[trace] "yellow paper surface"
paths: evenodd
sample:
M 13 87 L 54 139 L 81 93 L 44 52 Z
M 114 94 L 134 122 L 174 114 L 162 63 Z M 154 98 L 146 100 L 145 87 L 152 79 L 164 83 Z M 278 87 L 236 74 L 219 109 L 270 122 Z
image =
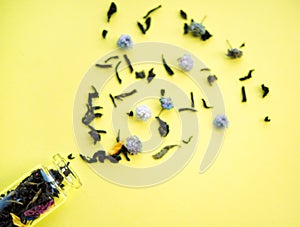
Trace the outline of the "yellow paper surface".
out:
M 36 226 L 210 226 L 250 226 L 300 226 L 299 210 L 300 206 L 299 189 L 299 141 L 298 137 L 299 123 L 299 42 L 300 2 L 295 0 L 281 1 L 173 1 L 169 0 L 159 1 L 116 1 L 118 12 L 112 16 L 110 24 L 105 21 L 110 1 L 58 1 L 30 0 L 24 1 L 0 0 L 0 82 L 1 130 L 0 189 L 4 188 L 36 164 L 49 162 L 52 155 L 58 152 L 66 155 L 72 152 L 77 158 L 71 163 L 83 182 L 82 188 L 69 194 L 67 202 Z M 230 122 L 220 154 L 210 169 L 203 174 L 198 172 L 205 150 L 202 144 L 188 165 L 174 178 L 158 186 L 137 189 L 122 187 L 108 182 L 98 176 L 80 159 L 73 131 L 72 118 L 73 105 L 77 89 L 85 73 L 95 61 L 115 48 L 118 37 L 124 33 L 130 34 L 135 42 L 155 41 L 169 43 L 186 49 L 201 59 L 218 77 L 218 84 L 222 92 L 228 117 Z M 205 27 L 214 36 L 205 42 L 183 34 L 183 21 L 179 15 L 180 8 L 190 17 L 199 22 L 206 14 Z M 136 25 L 137 20 L 141 21 L 146 12 L 160 4 L 162 8 L 153 14 L 151 27 L 146 35 L 142 35 Z M 225 56 L 227 38 L 235 48 L 245 42 L 243 58 L 232 61 Z M 252 80 L 241 82 L 237 79 L 246 75 L 250 69 L 255 69 Z M 270 93 L 265 99 L 261 98 L 260 84 L 270 87 Z M 240 87 L 245 85 L 249 102 L 242 104 Z M 100 34 L 104 28 L 108 30 L 107 38 L 103 40 Z M 200 129 L 204 132 L 210 130 L 211 125 L 207 123 Z M 267 114 L 272 121 L 267 124 L 262 121 Z

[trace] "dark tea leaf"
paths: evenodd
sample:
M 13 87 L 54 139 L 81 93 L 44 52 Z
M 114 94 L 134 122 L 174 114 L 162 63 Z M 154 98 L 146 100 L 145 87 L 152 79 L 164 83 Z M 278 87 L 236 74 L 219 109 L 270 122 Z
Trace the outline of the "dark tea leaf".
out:
M 169 131 L 169 126 L 166 122 L 162 120 L 158 117 L 155 118 L 158 120 L 159 124 L 160 125 L 158 129 L 160 134 L 162 137 L 166 137 L 168 135 Z
M 112 2 L 109 9 L 107 13 L 107 22 L 109 22 L 112 15 L 117 12 L 117 7 L 115 3 L 113 2 Z

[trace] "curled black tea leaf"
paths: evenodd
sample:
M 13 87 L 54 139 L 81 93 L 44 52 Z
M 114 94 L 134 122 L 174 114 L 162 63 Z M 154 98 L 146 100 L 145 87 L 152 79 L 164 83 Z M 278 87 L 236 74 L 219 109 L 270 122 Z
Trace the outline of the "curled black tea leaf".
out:
M 119 61 L 116 66 L 115 69 L 116 76 L 119 83 L 120 83 L 121 85 L 122 81 L 120 77 L 118 72 L 118 68 L 121 63 L 121 61 Z
M 114 97 L 113 98 L 112 94 L 109 94 L 109 96 L 115 108 L 118 106 L 116 105 Z
M 123 99 L 121 99 L 132 95 L 138 92 L 136 91 L 138 90 L 134 89 L 132 91 L 125 93 L 120 94 L 116 96 L 114 96 L 114 98 L 119 100 L 123 101 Z
M 207 106 L 206 101 L 203 99 L 202 98 L 203 107 L 207 109 L 212 108 L 211 106 Z
M 194 136 L 191 136 L 187 139 L 189 140 L 182 140 L 182 142 L 186 144 L 190 143 L 190 142 L 193 137 Z
M 130 117 L 133 117 L 134 115 L 133 111 L 131 111 L 128 113 L 126 114 Z
M 160 134 L 162 137 L 166 137 L 168 135 L 169 131 L 169 125 L 164 121 L 160 119 L 161 118 L 157 116 L 156 119 L 158 120 L 159 124 L 160 125 L 158 129 Z
M 163 96 L 165 95 L 165 89 L 161 89 L 160 93 L 162 97 Z
M 107 13 L 107 22 L 109 22 L 112 15 L 117 12 L 117 7 L 115 3 L 113 2 L 112 2 L 109 9 Z
M 269 116 L 266 116 L 264 119 L 265 122 L 270 122 L 271 120 L 270 121 Z
M 126 54 L 123 55 L 123 56 L 129 68 L 130 72 L 131 73 L 132 73 L 134 69 L 133 68 L 131 64 L 131 61 L 130 60 Z
M 193 92 L 190 92 L 191 102 L 191 107 L 194 108 L 195 107 L 194 100 Z
M 146 18 L 145 22 L 146 25 L 145 32 L 148 31 L 151 25 L 151 17 L 147 17 L 147 20 Z
M 206 68 L 201 68 L 200 71 L 210 71 L 212 69 Z
M 210 85 L 211 87 L 212 85 L 218 78 L 214 75 L 209 75 L 207 78 L 207 80 Z
M 242 81 L 252 78 L 252 72 L 255 70 L 253 69 L 249 71 L 247 76 L 240 78 L 238 79 L 241 81 Z
M 186 20 L 187 18 L 187 14 L 182 10 L 180 10 L 180 14 L 181 18 L 182 18 Z
M 269 92 L 269 88 L 267 87 L 263 84 L 262 83 L 261 87 L 263 91 L 263 97 L 262 95 L 263 98 L 267 96 Z
M 114 163 L 118 163 L 118 160 L 112 156 L 110 155 L 106 155 L 106 152 L 104 150 L 100 150 L 94 153 L 92 158 L 88 157 L 89 156 L 85 156 L 81 154 L 80 155 L 81 159 L 88 163 L 96 163 L 98 161 L 102 163 L 103 163 L 105 159 L 107 159 L 111 162 Z
M 95 66 L 102 68 L 112 68 L 112 64 L 95 64 Z
M 105 39 L 108 32 L 108 31 L 104 29 L 102 32 L 102 38 Z
M 147 80 L 149 84 L 152 80 L 153 80 L 156 75 L 153 71 L 154 69 L 155 68 L 151 68 L 148 73 Z
M 241 89 L 242 93 L 242 102 L 247 102 L 246 91 L 245 93 L 245 88 L 243 85 Z
M 153 12 L 162 7 L 161 5 L 157 6 L 156 8 L 152 9 L 148 12 L 147 13 L 143 18 L 145 19 Z
M 189 25 L 186 23 L 184 23 L 184 29 L 183 27 L 184 31 L 184 34 L 188 34 L 189 32 Z
M 180 112 L 186 111 L 197 112 L 197 110 L 192 108 L 181 108 L 177 110 Z
M 70 160 L 76 159 L 75 158 L 75 156 L 74 158 L 72 153 L 70 154 L 66 157 Z
M 137 24 L 142 33 L 142 34 L 146 34 L 146 32 L 143 26 L 140 22 L 137 22 Z
M 213 36 L 206 30 L 205 31 L 205 32 L 202 36 L 201 34 L 201 38 L 204 42 L 205 41 L 211 37 Z
M 165 146 L 161 151 L 157 153 L 152 156 L 154 159 L 159 159 L 163 157 L 169 150 L 175 147 L 182 147 L 179 145 L 167 145 L 169 146 Z
M 146 76 L 144 71 L 140 71 L 142 72 L 135 72 L 137 80 L 138 79 L 144 79 Z
M 162 56 L 162 61 L 165 69 L 170 76 L 172 76 L 174 73 L 172 69 L 170 68 L 166 62 L 166 61 L 163 55 Z
M 112 56 L 108 58 L 104 61 L 106 63 L 111 60 L 114 59 L 119 59 L 119 56 Z

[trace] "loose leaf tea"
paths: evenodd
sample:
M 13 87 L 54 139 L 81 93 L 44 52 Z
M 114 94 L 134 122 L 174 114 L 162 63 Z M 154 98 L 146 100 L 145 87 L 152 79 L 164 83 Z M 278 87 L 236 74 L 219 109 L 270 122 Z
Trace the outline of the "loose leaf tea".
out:
M 137 22 L 137 24 L 142 33 L 142 34 L 146 34 L 146 32 L 143 26 L 140 22 Z
M 106 63 L 113 59 L 119 59 L 119 56 L 115 55 L 116 56 L 112 56 L 108 58 L 104 61 Z
M 113 2 L 112 2 L 109 9 L 107 13 L 107 22 L 109 22 L 112 15 L 117 12 L 117 7 L 115 3 Z
M 242 102 L 247 102 L 246 91 L 245 93 L 245 88 L 243 85 L 241 89 L 242 93 Z
M 207 106 L 206 101 L 203 99 L 202 98 L 203 107 L 207 109 L 212 108 L 211 106 Z
M 191 102 L 191 107 L 194 108 L 195 107 L 194 100 L 193 92 L 190 92 Z
M 161 96 L 164 96 L 165 94 L 165 89 L 161 89 L 160 92 Z
M 70 154 L 66 157 L 70 160 L 76 159 L 75 158 L 75 156 L 74 158 L 72 153 Z
M 144 79 L 146 76 L 144 71 L 140 71 L 142 72 L 135 72 L 136 78 L 139 79 Z
M 155 68 L 151 68 L 148 73 L 147 80 L 149 84 L 152 80 L 153 80 L 156 75 L 153 71 L 154 69 Z
M 240 78 L 238 79 L 241 81 L 242 81 L 252 78 L 252 72 L 255 70 L 253 69 L 249 71 L 247 76 Z
M 148 31 L 151 25 L 151 17 L 148 17 L 145 21 L 146 26 L 145 31 Z
M 120 77 L 119 78 L 118 68 L 121 63 L 121 61 L 119 61 L 116 66 L 115 69 L 116 76 L 119 83 L 120 85 L 122 82 L 122 81 Z
M 264 119 L 265 122 L 270 122 L 271 121 L 267 115 Z
M 152 156 L 154 159 L 159 159 L 163 157 L 169 150 L 175 147 L 182 147 L 179 145 L 167 145 L 169 146 L 165 146 L 161 151 L 157 153 Z
M 197 110 L 192 108 L 181 108 L 177 110 L 180 112 L 186 111 L 197 112 Z
M 180 14 L 181 18 L 186 20 L 187 18 L 187 14 L 182 10 L 180 10 Z
M 132 91 L 125 93 L 120 94 L 116 96 L 114 96 L 114 98 L 119 100 L 122 101 L 123 101 L 123 99 L 121 99 L 132 95 L 138 92 L 136 91 L 138 90 L 134 89 Z
M 134 115 L 133 111 L 131 111 L 128 113 L 126 114 L 130 117 L 133 117 Z
M 95 66 L 102 68 L 112 68 L 112 64 L 95 64 Z
M 182 140 L 182 142 L 186 144 L 190 143 L 190 142 L 193 137 L 194 136 L 191 136 L 187 139 L 189 140 Z
M 210 85 L 211 87 L 212 85 L 217 79 L 218 78 L 214 75 L 209 75 L 207 78 L 207 80 Z
M 158 9 L 162 7 L 160 4 L 159 6 L 158 6 L 155 8 L 150 10 L 143 18 L 145 19 L 149 17 L 149 15 Z
M 237 48 L 232 48 L 232 47 L 229 41 L 227 40 L 226 39 L 227 45 L 228 43 L 229 49 L 227 51 L 227 56 L 233 59 L 242 57 L 243 53 L 242 51 Z M 241 48 L 245 46 L 245 43 L 244 43 L 239 47 Z
M 36 169 L 30 173 L 30 175 L 23 179 L 17 187 L 0 196 L 0 226 L 27 226 L 31 224 L 34 220 L 38 218 L 44 213 L 54 206 L 56 202 L 55 198 L 59 198 L 60 194 L 58 187 L 62 189 L 64 188 L 63 182 L 64 178 L 58 170 L 50 169 L 48 170 L 51 175 L 51 181 L 47 173 L 42 169 Z M 69 171 L 62 173 L 67 175 L 73 172 Z M 66 165 L 62 168 L 68 168 Z
M 211 71 L 211 69 L 207 68 L 201 68 L 200 71 Z
M 108 31 L 104 29 L 102 32 L 102 38 L 105 39 L 107 35 Z
M 125 53 L 123 56 L 129 68 L 131 74 L 133 72 L 133 68 L 131 64 L 131 62 L 127 55 Z
M 93 139 L 94 141 L 94 145 L 101 140 L 100 132 L 101 133 L 106 133 L 104 134 L 108 133 L 104 130 L 97 130 L 91 126 L 89 124 L 88 126 L 90 129 L 90 131 L 88 132 Z
M 184 34 L 188 34 L 189 30 L 189 25 L 186 23 L 184 23 L 184 28 L 183 28 L 184 30 Z
M 166 137 L 168 135 L 169 131 L 169 125 L 164 121 L 160 119 L 161 118 L 157 116 L 156 119 L 158 120 L 159 124 L 160 125 L 158 129 L 160 134 L 162 137 Z
M 83 158 L 81 159 L 88 163 L 96 163 L 98 161 L 102 163 L 103 163 L 105 159 L 107 159 L 111 162 L 114 163 L 118 163 L 118 160 L 117 160 L 111 156 L 110 155 L 106 155 L 106 152 L 102 150 L 98 150 L 100 151 L 95 152 L 92 158 L 88 157 L 89 156 L 85 156 L 81 154 L 80 153 L 80 157 Z
M 166 59 L 165 61 L 163 54 L 162 56 L 162 61 L 165 69 L 170 76 L 172 76 L 174 73 L 172 69 L 170 68 L 166 62 Z
M 263 98 L 267 96 L 269 92 L 269 88 L 267 87 L 263 84 L 262 83 L 261 87 L 263 91 L 263 97 L 262 95 Z
M 113 98 L 112 94 L 109 94 L 109 96 L 115 108 L 118 106 L 116 105 L 114 97 Z

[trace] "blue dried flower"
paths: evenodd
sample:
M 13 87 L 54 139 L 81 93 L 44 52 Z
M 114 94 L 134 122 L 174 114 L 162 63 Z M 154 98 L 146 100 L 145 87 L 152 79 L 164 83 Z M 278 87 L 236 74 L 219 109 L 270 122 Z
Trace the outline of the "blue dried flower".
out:
M 125 146 L 130 153 L 137 154 L 142 151 L 142 143 L 138 137 L 134 135 L 134 136 L 127 137 L 126 140 L 126 144 Z
M 191 55 L 187 54 L 185 54 L 177 60 L 178 62 L 179 67 L 186 71 L 190 71 L 193 67 L 193 63 L 194 63 L 192 58 Z
M 121 35 L 117 42 L 118 47 L 122 48 L 123 49 L 128 49 L 132 47 L 133 46 L 133 42 L 130 36 L 126 34 L 122 34 L 124 35 Z
M 189 26 L 190 30 L 194 36 L 200 37 L 205 34 L 206 30 L 204 25 L 202 23 L 192 22 L 191 21 L 190 28 Z
M 160 100 L 162 108 L 165 109 L 169 110 L 173 108 L 174 106 L 172 101 L 170 97 L 161 97 Z
M 148 106 L 144 105 L 143 105 L 136 107 L 136 111 L 135 109 L 136 114 L 135 115 L 138 120 L 147 121 L 150 117 L 151 119 L 152 114 L 151 110 Z
M 227 128 L 229 124 L 229 122 L 226 116 L 224 115 L 217 115 L 214 120 L 213 123 L 215 127 L 220 128 Z

